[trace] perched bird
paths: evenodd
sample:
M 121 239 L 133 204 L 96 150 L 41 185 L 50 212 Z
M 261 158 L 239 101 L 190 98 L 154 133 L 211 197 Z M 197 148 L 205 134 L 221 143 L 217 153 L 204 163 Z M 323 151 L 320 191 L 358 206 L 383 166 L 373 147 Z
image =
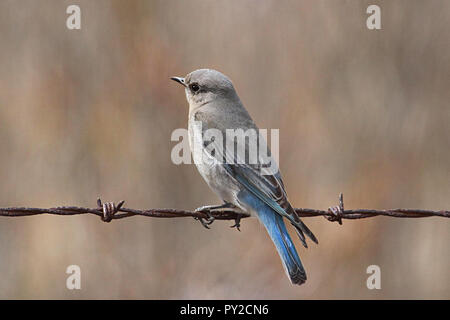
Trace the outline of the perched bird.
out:
M 188 124 L 189 142 L 195 163 L 201 175 L 212 190 L 225 202 L 221 205 L 200 207 L 198 211 L 233 208 L 256 216 L 264 226 L 276 247 L 281 259 L 286 273 L 293 284 L 303 284 L 307 279 L 305 271 L 291 238 L 287 231 L 283 218 L 287 219 L 294 227 L 303 245 L 307 248 L 305 233 L 313 242 L 318 243 L 316 237 L 300 219 L 289 202 L 278 167 L 275 172 L 269 172 L 259 163 L 252 163 L 248 161 L 231 163 L 224 161 L 201 161 L 213 158 L 221 160 L 228 160 L 224 156 L 230 154 L 230 149 L 222 151 L 225 147 L 221 146 L 217 140 L 205 141 L 198 141 L 207 130 L 214 129 L 226 136 L 227 129 L 258 130 L 252 119 L 241 102 L 230 79 L 220 72 L 209 69 L 201 69 L 189 73 L 185 78 L 179 77 L 170 78 L 184 86 L 189 108 L 189 120 Z M 251 146 L 249 141 L 245 140 L 246 161 Z M 260 136 L 258 144 L 264 144 Z M 210 144 L 214 144 L 216 148 L 211 148 Z M 235 225 L 240 225 L 238 220 Z

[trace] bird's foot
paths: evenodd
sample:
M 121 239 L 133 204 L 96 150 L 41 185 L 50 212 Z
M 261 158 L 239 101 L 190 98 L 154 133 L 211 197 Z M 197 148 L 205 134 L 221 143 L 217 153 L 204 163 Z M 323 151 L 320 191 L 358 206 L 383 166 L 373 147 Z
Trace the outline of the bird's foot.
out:
M 238 214 L 235 220 L 235 224 L 229 227 L 231 228 L 235 228 L 239 231 L 241 231 L 240 228 L 240 223 L 242 216 L 241 214 Z
M 206 219 L 204 218 L 196 217 L 193 219 L 200 221 L 200 222 L 206 229 L 210 229 L 209 225 L 213 223 L 216 219 L 211 213 L 214 212 L 219 212 L 237 208 L 234 204 L 226 202 L 226 203 L 218 205 L 213 205 L 198 207 L 200 208 L 195 209 L 195 212 L 200 212 L 206 214 L 207 218 Z M 235 224 L 231 227 L 236 228 L 240 231 L 242 231 L 238 228 L 241 226 L 240 223 L 242 215 L 238 215 L 238 216 L 235 220 Z
M 200 207 L 196 209 L 195 208 L 195 212 L 199 212 L 203 213 L 207 215 L 207 216 L 206 220 L 205 218 L 195 217 L 196 220 L 200 221 L 203 226 L 208 229 L 210 229 L 209 225 L 210 225 L 215 221 L 215 217 L 210 213 L 213 211 L 219 211 L 234 208 L 235 206 L 230 203 L 223 203 L 225 204 L 217 205 L 208 205 Z
M 194 217 L 194 219 L 200 221 L 201 225 L 207 229 L 210 229 L 209 225 L 210 225 L 215 221 L 215 217 L 211 215 L 212 214 L 208 211 L 201 211 L 207 215 L 207 219 L 199 217 Z

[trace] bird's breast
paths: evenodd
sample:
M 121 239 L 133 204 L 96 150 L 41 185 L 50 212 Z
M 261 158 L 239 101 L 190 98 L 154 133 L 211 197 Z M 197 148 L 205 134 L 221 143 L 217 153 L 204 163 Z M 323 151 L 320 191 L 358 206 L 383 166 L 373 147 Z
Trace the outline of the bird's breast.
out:
M 239 191 L 239 187 L 234 179 L 229 176 L 224 167 L 219 161 L 206 151 L 204 144 L 202 133 L 202 128 L 197 121 L 190 121 L 188 129 L 189 142 L 194 162 L 199 172 L 210 188 L 224 200 L 231 203 L 235 202 L 236 195 Z

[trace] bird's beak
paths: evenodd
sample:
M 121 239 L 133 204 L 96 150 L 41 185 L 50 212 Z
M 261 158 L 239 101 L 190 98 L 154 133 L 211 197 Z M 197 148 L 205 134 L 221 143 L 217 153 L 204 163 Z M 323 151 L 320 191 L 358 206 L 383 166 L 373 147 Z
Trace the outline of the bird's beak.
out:
M 177 82 L 186 87 L 185 80 L 184 78 L 180 77 L 171 77 L 171 80 L 173 80 Z

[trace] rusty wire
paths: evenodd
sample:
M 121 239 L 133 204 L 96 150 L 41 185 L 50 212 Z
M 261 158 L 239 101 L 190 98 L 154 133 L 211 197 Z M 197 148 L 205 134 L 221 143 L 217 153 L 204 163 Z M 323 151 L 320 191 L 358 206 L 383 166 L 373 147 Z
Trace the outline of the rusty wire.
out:
M 240 219 L 249 217 L 249 214 L 244 213 L 230 209 L 222 210 L 213 210 L 193 211 L 177 209 L 153 209 L 141 210 L 126 208 L 123 207 L 124 201 L 120 201 L 116 206 L 113 202 L 102 203 L 98 198 L 96 208 L 90 208 L 71 206 L 65 206 L 50 208 L 30 208 L 18 207 L 0 208 L 0 216 L 15 217 L 29 216 L 43 214 L 47 214 L 67 216 L 86 214 L 91 214 L 99 216 L 104 222 L 135 216 L 142 216 L 160 218 L 168 218 L 191 217 L 201 221 L 205 228 L 215 220 L 235 220 L 238 228 Z M 295 209 L 298 216 L 303 218 L 323 216 L 330 221 L 336 221 L 342 224 L 342 219 L 358 219 L 379 216 L 384 216 L 402 218 L 443 217 L 450 218 L 450 211 L 441 210 L 437 211 L 418 209 L 406 209 L 402 208 L 396 209 L 379 210 L 369 209 L 360 209 L 344 210 L 343 195 L 341 194 L 339 198 L 339 206 L 332 207 L 327 210 L 300 208 Z

